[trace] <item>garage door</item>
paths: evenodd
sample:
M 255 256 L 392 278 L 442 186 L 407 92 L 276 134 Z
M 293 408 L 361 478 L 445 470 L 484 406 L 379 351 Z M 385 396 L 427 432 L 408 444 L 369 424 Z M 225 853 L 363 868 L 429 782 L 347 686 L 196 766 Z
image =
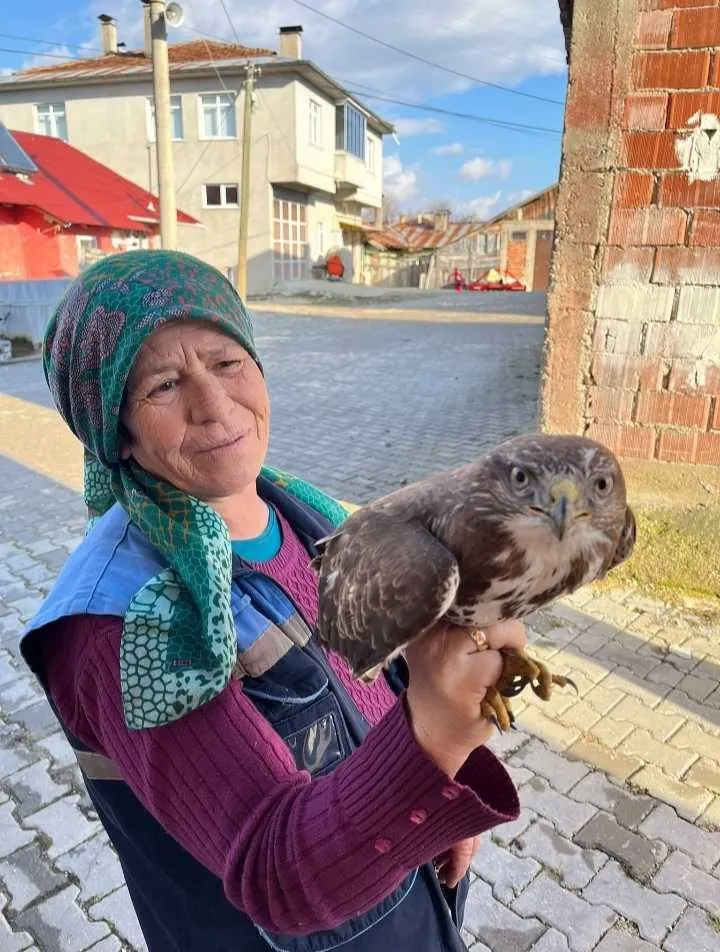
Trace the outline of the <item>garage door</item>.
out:
M 310 276 L 310 260 L 308 240 L 308 209 L 306 197 L 299 193 L 275 190 L 273 204 L 273 278 L 275 282 L 291 280 L 304 279 Z

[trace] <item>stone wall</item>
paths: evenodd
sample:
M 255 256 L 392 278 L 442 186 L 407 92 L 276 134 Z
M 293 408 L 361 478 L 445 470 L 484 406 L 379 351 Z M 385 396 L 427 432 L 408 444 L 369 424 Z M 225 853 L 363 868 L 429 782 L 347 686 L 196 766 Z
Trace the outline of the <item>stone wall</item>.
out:
M 575 0 L 570 44 L 570 76 L 547 336 L 542 419 L 549 431 L 584 432 L 612 446 L 621 456 L 720 465 L 720 119 L 720 0 Z

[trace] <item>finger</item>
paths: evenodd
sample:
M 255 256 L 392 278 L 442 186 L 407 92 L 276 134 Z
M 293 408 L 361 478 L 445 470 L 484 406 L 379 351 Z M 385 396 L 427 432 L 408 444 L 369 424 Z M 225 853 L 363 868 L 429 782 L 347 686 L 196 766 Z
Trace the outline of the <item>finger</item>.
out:
M 527 643 L 527 631 L 523 623 L 515 620 L 511 620 L 490 626 L 484 629 L 487 640 L 490 647 L 496 650 L 507 648 L 521 649 L 525 647 Z

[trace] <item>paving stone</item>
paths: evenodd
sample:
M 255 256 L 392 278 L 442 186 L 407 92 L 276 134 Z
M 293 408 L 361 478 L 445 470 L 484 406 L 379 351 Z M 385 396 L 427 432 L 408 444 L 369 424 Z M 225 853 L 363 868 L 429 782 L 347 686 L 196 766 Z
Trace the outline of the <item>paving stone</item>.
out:
M 15 851 L 11 856 L 0 863 L 0 879 L 10 895 L 10 901 L 15 912 L 19 912 L 38 897 L 63 885 L 65 879 L 53 871 L 44 857 L 37 843 L 31 843 L 25 848 Z
M 110 935 L 105 939 L 89 948 L 86 952 L 123 952 L 123 947 L 119 939 L 115 935 Z
M 531 810 L 526 808 L 521 800 L 522 811 L 517 820 L 494 827 L 491 836 L 494 842 L 502 846 L 505 846 L 512 843 L 523 835 L 530 825 L 537 819 L 537 815 Z
M 644 730 L 634 730 L 619 746 L 618 750 L 631 756 L 637 756 L 657 766 L 670 775 L 677 778 L 681 777 L 698 757 L 696 752 L 680 750 L 657 740 Z
M 682 781 L 674 780 L 654 766 L 646 764 L 631 779 L 631 785 L 637 789 L 647 793 L 670 804 L 683 816 L 692 820 L 696 820 L 710 803 L 713 797 L 711 793 L 701 788 Z
M 652 840 L 641 834 L 635 833 L 622 826 L 609 814 L 601 811 L 596 814 L 574 837 L 576 843 L 590 849 L 598 849 L 620 861 L 633 877 L 642 881 L 648 881 L 659 865 L 666 858 L 668 851 L 667 846 L 659 839 Z
M 701 702 L 705 701 L 710 694 L 714 691 L 717 686 L 717 677 L 713 678 L 701 677 L 697 676 L 696 670 L 691 674 L 686 675 L 678 685 L 678 689 L 682 691 L 694 700 Z
M 593 686 L 589 692 L 584 696 L 584 700 L 602 714 L 607 715 L 618 704 L 626 697 L 626 693 L 614 685 L 608 677 L 605 680 Z
M 532 945 L 545 931 L 545 927 L 536 919 L 523 918 L 496 900 L 493 896 L 489 885 L 478 879 L 473 882 L 470 888 L 465 913 L 464 926 L 495 952 L 528 952 Z
M 102 898 L 124 885 L 124 878 L 119 861 L 104 832 L 102 832 L 58 857 L 55 864 L 59 870 L 73 874 L 80 884 L 80 898 L 83 903 Z
M 624 722 L 617 721 L 609 715 L 605 715 L 588 729 L 588 736 L 610 750 L 616 750 L 625 738 L 629 736 L 633 730 L 632 726 Z
M 492 842 L 491 838 L 483 837 L 480 848 L 473 859 L 472 866 L 473 871 L 492 887 L 495 898 L 504 903 L 510 903 L 540 871 L 541 865 L 531 858 L 522 858 Z
M 707 832 L 678 816 L 676 812 L 665 804 L 658 804 L 642 823 L 639 828 L 645 835 L 662 839 L 669 845 L 690 854 L 695 864 L 706 871 L 710 871 L 720 860 L 720 832 Z
M 637 757 L 632 757 L 609 749 L 592 738 L 588 736 L 575 741 L 569 748 L 567 753 L 591 764 L 600 770 L 620 780 L 625 780 L 639 770 L 643 765 L 643 761 Z
M 146 949 L 144 939 L 126 887 L 123 886 L 90 907 L 88 911 L 91 917 L 95 919 L 104 919 L 110 921 L 119 935 L 138 951 Z
M 606 904 L 637 925 L 642 938 L 660 944 L 667 933 L 685 909 L 687 903 L 677 895 L 662 895 L 647 887 L 642 886 L 630 879 L 615 861 L 609 861 L 599 872 L 583 892 L 584 897 L 591 903 Z
M 613 669 L 611 676 L 614 683 L 621 684 L 627 699 L 638 701 L 644 706 L 653 710 L 661 708 L 670 689 L 666 686 L 648 683 L 647 675 L 640 676 L 634 668 L 626 668 L 620 665 Z M 645 727 L 645 723 L 635 725 Z M 694 659 L 693 663 L 698 663 Z
M 6 904 L 6 899 L 0 894 L 0 949 L 3 952 L 18 952 L 29 949 L 33 942 L 32 938 L 27 932 L 21 931 L 13 931 L 5 917 L 3 910 Z
M 493 751 L 501 760 L 505 761 L 510 755 L 529 741 L 530 735 L 520 730 L 512 730 L 504 733 L 496 733 L 493 737 L 489 745 Z
M 26 928 L 38 937 L 40 948 L 62 952 L 81 952 L 108 935 L 108 927 L 103 923 L 88 921 L 76 902 L 78 891 L 75 886 L 70 886 L 61 892 L 27 909 L 17 917 L 16 923 L 22 928 Z
M 720 794 L 720 765 L 714 762 L 705 759 L 701 759 L 694 764 L 684 777 L 683 779 L 704 788 L 712 791 L 717 794 Z
M 539 777 L 532 780 L 523 790 L 523 803 L 539 814 L 550 820 L 559 832 L 571 836 L 586 824 L 595 811 L 593 807 L 589 804 L 579 802 L 551 788 L 545 780 Z
M 11 655 L 4 651 L 0 651 L 0 685 L 4 685 L 12 682 L 21 677 L 21 672 L 12 662 Z
M 532 857 L 545 867 L 552 870 L 561 877 L 562 883 L 567 889 L 578 889 L 584 887 L 607 861 L 607 857 L 599 851 L 583 849 L 575 844 L 569 839 L 560 835 L 550 823 L 540 820 L 531 826 L 513 846 L 514 851 L 523 857 Z
M 569 747 L 578 739 L 580 732 L 577 728 L 566 726 L 547 716 L 536 706 L 527 707 L 527 709 L 518 720 L 522 728 L 563 749 Z
M 40 761 L 15 773 L 5 782 L 8 788 L 19 802 L 17 808 L 17 816 L 22 819 L 70 792 L 68 785 L 56 783 L 50 776 L 48 770 L 50 761 Z
M 34 739 L 40 739 L 57 731 L 58 721 L 46 699 L 44 698 L 34 704 L 24 708 L 15 714 L 13 719 L 22 725 Z
M 632 934 L 628 931 L 618 926 L 614 926 L 603 938 L 596 948 L 594 952 L 656 952 L 658 947 L 643 940 Z
M 532 739 L 515 753 L 510 759 L 509 764 L 520 764 L 551 781 L 553 787 L 561 792 L 565 793 L 587 774 L 590 768 L 584 764 L 569 759 L 550 749 L 536 739 Z
M 43 597 L 30 597 L 26 596 L 15 600 L 7 599 L 8 603 L 20 616 L 23 623 L 29 622 L 39 609 L 44 601 Z
M 27 766 L 37 759 L 37 755 L 33 755 L 24 745 L 18 743 L 14 746 L 8 748 L 0 747 L 0 779 L 7 778 L 19 770 Z M 4 724 L 2 729 L 5 730 Z
M 47 854 L 52 858 L 56 858 L 97 833 L 100 828 L 99 822 L 89 822 L 78 808 L 79 798 L 76 794 L 64 798 L 33 814 L 25 820 L 25 825 L 40 830 L 52 841 Z
M 640 824 L 656 806 L 656 801 L 649 797 L 631 793 L 611 780 L 603 773 L 596 771 L 584 777 L 570 793 L 573 798 L 583 801 L 587 801 L 612 814 L 620 824 L 632 830 L 637 830 Z
M 720 796 L 715 796 L 711 802 L 706 808 L 697 820 L 698 825 L 703 829 L 716 832 L 720 830 Z
M 551 927 L 532 948 L 532 952 L 570 952 L 567 937 Z
M 592 905 L 561 886 L 546 874 L 542 874 L 529 885 L 513 904 L 513 909 L 525 916 L 534 916 L 563 933 L 567 937 L 572 952 L 591 952 L 601 937 L 613 924 L 616 918 L 612 909 L 599 905 Z
M 720 763 L 720 738 L 716 737 L 704 730 L 694 723 L 688 722 L 675 734 L 670 738 L 670 744 L 675 748 L 694 751 L 701 756 Z
M 618 720 L 627 721 L 636 727 L 646 729 L 656 740 L 665 741 L 675 733 L 685 724 L 685 719 L 679 715 L 665 714 L 657 710 L 648 708 L 634 697 L 627 697 L 613 709 L 613 717 Z
M 13 681 L 0 686 L 0 708 L 6 716 L 11 716 L 39 701 L 41 696 L 33 678 L 27 677 L 21 677 Z
M 689 907 L 665 941 L 663 948 L 668 952 L 717 952 L 720 941 L 717 923 L 710 920 L 708 916 L 700 910 Z
M 0 859 L 3 859 L 33 840 L 33 834 L 29 831 L 22 829 L 13 815 L 14 805 L 13 801 L 9 800 L 0 805 Z
M 63 768 L 76 764 L 76 758 L 73 750 L 62 731 L 55 731 L 57 732 L 37 741 L 37 746 L 43 749 L 51 757 L 56 768 Z
M 668 858 L 652 880 L 653 887 L 659 891 L 676 893 L 696 905 L 700 906 L 715 917 L 720 916 L 720 880 L 694 866 L 688 854 L 676 850 Z

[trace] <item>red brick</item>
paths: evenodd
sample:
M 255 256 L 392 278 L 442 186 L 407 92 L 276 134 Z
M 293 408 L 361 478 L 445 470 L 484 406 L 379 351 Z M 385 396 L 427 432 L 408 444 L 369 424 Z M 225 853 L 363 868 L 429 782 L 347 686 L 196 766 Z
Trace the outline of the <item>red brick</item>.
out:
M 698 92 L 679 92 L 670 94 L 670 105 L 667 118 L 667 128 L 672 130 L 689 129 L 688 120 L 697 113 L 720 113 L 720 91 L 713 90 Z
M 605 282 L 613 284 L 627 283 L 638 284 L 643 284 L 650 281 L 654 260 L 654 249 L 649 247 L 621 247 L 607 246 L 605 250 L 602 275 Z
M 691 284 L 715 286 L 720 282 L 720 249 L 697 247 L 690 248 L 679 247 L 675 248 L 661 248 L 657 250 L 652 277 L 653 282 L 664 284 Z
M 610 389 L 596 386 L 588 389 L 588 407 L 589 413 L 595 420 L 608 421 L 627 422 L 631 421 L 634 398 L 634 392 L 630 390 Z
M 702 51 L 688 52 L 643 52 L 634 54 L 632 65 L 632 78 L 636 89 L 694 89 L 706 86 L 710 65 L 710 53 Z
M 699 8 L 695 9 L 678 10 L 673 17 L 672 33 L 669 46 L 678 49 L 715 47 L 720 45 L 720 9 Z
M 675 245 L 683 243 L 687 226 L 687 215 L 682 209 L 654 208 L 644 209 L 614 209 L 611 218 L 608 240 L 609 244 L 624 245 Z
M 697 438 L 696 463 L 711 465 L 720 465 L 720 433 L 700 433 Z
M 665 362 L 658 358 L 650 358 L 628 355 L 598 354 L 593 355 L 591 372 L 594 383 L 600 388 L 635 391 L 639 388 L 654 390 L 659 389 L 665 372 Z
M 720 367 L 713 365 L 709 365 L 704 362 L 676 360 L 671 362 L 669 378 L 668 389 L 678 392 L 707 394 L 712 395 L 720 394 Z
M 655 356 L 664 358 L 699 359 L 704 357 L 717 334 L 717 326 L 709 324 L 680 324 L 674 322 L 660 324 L 656 323 L 648 324 L 643 350 L 647 356 Z
M 635 38 L 635 44 L 638 49 L 667 49 L 673 13 L 669 10 L 659 10 L 640 13 Z
M 656 132 L 642 131 L 626 132 L 622 141 L 621 157 L 621 164 L 633 169 L 677 169 L 678 163 L 675 148 L 675 134 L 670 131 Z
M 702 181 L 690 182 L 687 172 L 667 172 L 662 174 L 658 198 L 658 203 L 663 206 L 681 206 L 686 208 L 699 207 L 716 208 L 720 203 L 720 177 L 710 181 Z
M 602 443 L 615 452 L 622 458 L 636 458 L 649 459 L 653 458 L 656 436 L 654 429 L 641 426 L 622 425 L 602 423 L 593 423 L 588 427 L 586 435 L 590 438 Z
M 653 93 L 649 94 L 630 94 L 626 97 L 623 121 L 623 127 L 632 130 L 660 130 L 665 129 L 668 100 L 668 93 Z
M 720 210 L 701 209 L 694 213 L 692 220 L 689 239 L 690 246 L 699 247 L 720 247 Z
M 716 430 L 720 430 L 720 396 L 715 398 L 715 406 L 711 421 L 711 429 Z
M 636 208 L 648 206 L 652 198 L 654 186 L 654 177 L 650 174 L 642 172 L 623 172 L 618 173 L 616 177 L 614 203 L 615 207 Z
M 596 319 L 592 346 L 593 353 L 623 355 L 640 355 L 642 347 L 642 337 L 643 327 L 642 323 L 616 320 Z
M 663 461 L 670 462 L 693 462 L 695 458 L 697 441 L 697 433 L 691 432 L 681 432 L 670 430 L 662 430 L 659 435 L 658 450 L 658 458 Z
M 716 52 L 714 55 L 711 67 L 709 83 L 710 85 L 715 87 L 720 86 L 720 54 Z
M 710 397 L 701 395 L 646 391 L 639 394 L 636 412 L 636 421 L 641 423 L 660 424 L 687 427 L 705 427 L 709 418 L 710 404 Z
M 711 7 L 718 6 L 720 0 L 641 0 L 641 9 L 645 10 L 664 9 L 692 7 L 694 8 L 703 7 Z

